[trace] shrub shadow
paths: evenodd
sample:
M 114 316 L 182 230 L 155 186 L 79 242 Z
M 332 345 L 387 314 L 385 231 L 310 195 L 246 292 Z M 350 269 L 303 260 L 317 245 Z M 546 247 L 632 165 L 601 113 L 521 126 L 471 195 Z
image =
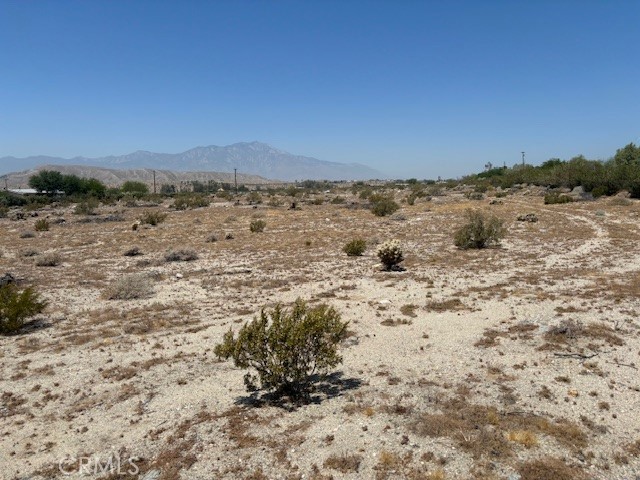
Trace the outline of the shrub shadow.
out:
M 345 392 L 359 388 L 364 383 L 360 379 L 351 377 L 345 378 L 343 372 L 335 372 L 325 376 L 314 375 L 309 379 L 312 386 L 310 391 L 298 397 L 294 397 L 280 392 L 266 392 L 256 391 L 247 396 L 241 396 L 236 399 L 235 404 L 249 407 L 260 408 L 266 406 L 276 406 L 289 411 L 293 411 L 302 406 L 312 404 L 319 404 L 326 400 L 340 396 Z

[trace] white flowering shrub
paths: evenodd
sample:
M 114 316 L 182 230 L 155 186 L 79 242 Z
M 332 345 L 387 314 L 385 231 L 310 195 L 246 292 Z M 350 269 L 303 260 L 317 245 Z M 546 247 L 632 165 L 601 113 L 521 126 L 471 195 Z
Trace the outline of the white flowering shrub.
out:
M 391 240 L 383 243 L 378 247 L 376 253 L 386 270 L 391 270 L 397 267 L 399 263 L 404 260 L 402 249 L 398 240 Z

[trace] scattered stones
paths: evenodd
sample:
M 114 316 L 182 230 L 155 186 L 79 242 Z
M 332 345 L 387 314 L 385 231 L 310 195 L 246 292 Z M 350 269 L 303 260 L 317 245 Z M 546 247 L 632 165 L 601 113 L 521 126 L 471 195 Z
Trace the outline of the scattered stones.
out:
M 5 273 L 4 275 L 0 277 L 0 287 L 5 286 L 9 284 L 15 283 L 15 277 L 10 273 Z

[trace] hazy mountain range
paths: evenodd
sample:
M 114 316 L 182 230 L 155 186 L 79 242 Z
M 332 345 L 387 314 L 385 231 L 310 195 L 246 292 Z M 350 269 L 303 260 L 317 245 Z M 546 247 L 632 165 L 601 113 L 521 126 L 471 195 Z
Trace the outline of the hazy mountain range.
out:
M 155 179 L 158 190 L 162 184 L 174 185 L 178 187 L 184 182 L 198 181 L 203 183 L 212 182 L 234 184 L 234 174 L 221 172 L 183 172 L 142 168 L 136 169 L 110 169 L 86 165 L 52 165 L 46 164 L 18 172 L 10 173 L 3 177 L 7 180 L 6 186 L 10 188 L 28 188 L 29 178 L 40 170 L 55 170 L 67 175 L 74 175 L 84 178 L 96 178 L 109 187 L 118 187 L 127 181 L 139 181 L 147 184 L 151 187 Z M 256 175 L 250 175 L 238 173 L 237 178 L 238 184 L 262 184 L 274 182 Z M 0 184 L 0 188 L 4 188 L 5 184 L 4 179 Z
M 43 165 L 64 165 L 93 166 L 112 169 L 150 169 L 183 172 L 222 172 L 231 173 L 236 169 L 240 174 L 257 175 L 268 179 L 289 181 L 310 179 L 315 180 L 357 180 L 385 178 L 384 174 L 367 166 L 359 164 L 348 164 L 325 161 L 310 157 L 294 155 L 259 142 L 239 143 L 226 146 L 215 146 L 197 147 L 178 154 L 157 153 L 140 151 L 125 155 L 94 158 L 76 157 L 69 159 L 41 156 L 23 158 L 7 157 L 0 158 L 0 174 L 27 170 Z

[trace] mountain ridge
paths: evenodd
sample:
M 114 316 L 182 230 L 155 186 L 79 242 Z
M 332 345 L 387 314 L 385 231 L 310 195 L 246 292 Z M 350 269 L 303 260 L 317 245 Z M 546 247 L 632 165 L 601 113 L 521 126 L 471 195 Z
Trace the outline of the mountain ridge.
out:
M 181 172 L 191 171 L 206 172 L 233 173 L 235 168 L 239 172 L 250 175 L 257 175 L 269 179 L 286 181 L 303 180 L 362 180 L 387 177 L 384 174 L 368 166 L 355 163 L 350 164 L 327 161 L 290 153 L 261 142 L 241 142 L 225 146 L 208 145 L 195 147 L 180 153 L 161 153 L 139 150 L 128 154 L 89 158 L 79 156 L 68 159 L 42 155 L 23 158 L 9 157 L 0 158 L 0 173 L 33 168 L 41 164 L 58 165 L 80 165 L 122 169 L 151 169 Z

